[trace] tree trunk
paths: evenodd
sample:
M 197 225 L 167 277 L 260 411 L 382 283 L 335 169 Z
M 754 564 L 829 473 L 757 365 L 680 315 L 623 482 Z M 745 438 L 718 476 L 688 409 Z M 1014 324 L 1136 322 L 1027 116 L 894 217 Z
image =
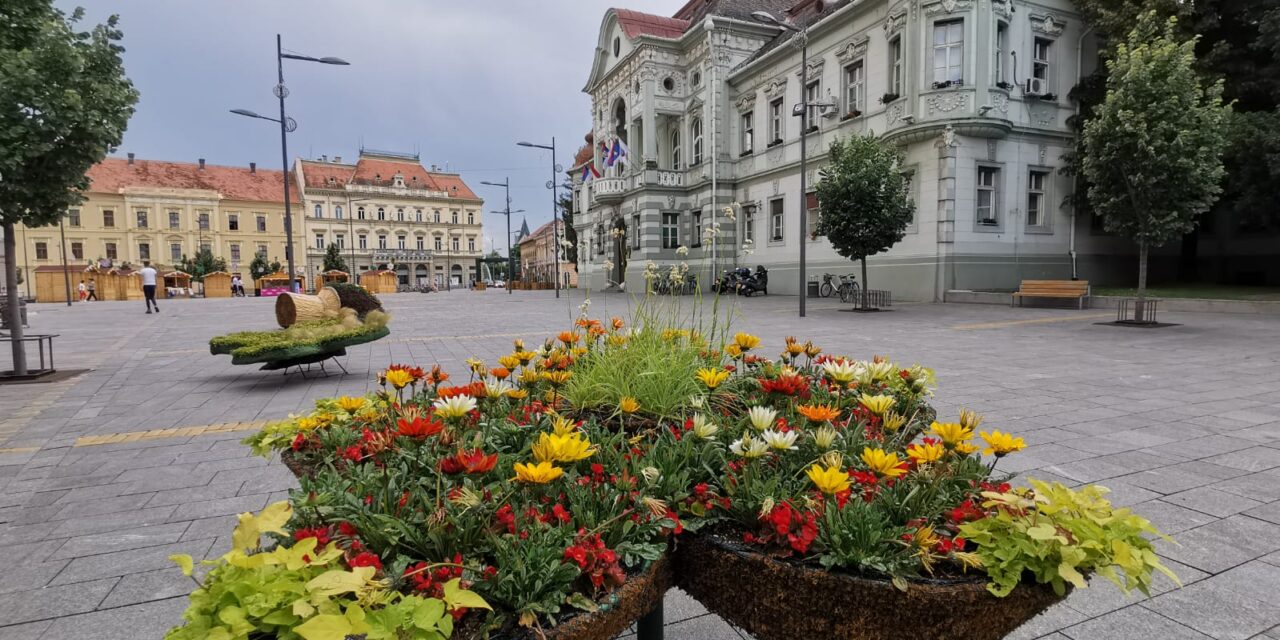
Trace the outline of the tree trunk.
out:
M 868 309 L 869 295 L 869 289 L 867 277 L 867 268 L 866 257 L 864 256 L 861 260 L 862 279 L 863 285 L 861 289 L 861 308 L 864 310 Z
M 4 269 L 7 292 L 7 315 L 12 347 L 13 373 L 18 376 L 27 375 L 25 344 L 22 340 L 24 334 L 22 323 L 17 277 L 15 224 L 6 221 L 3 226 L 4 231 L 5 259 Z
M 1137 293 L 1137 300 L 1135 306 L 1135 320 L 1138 322 L 1145 322 L 1146 316 L 1146 297 L 1148 262 L 1148 245 L 1146 241 L 1139 241 L 1139 271 Z

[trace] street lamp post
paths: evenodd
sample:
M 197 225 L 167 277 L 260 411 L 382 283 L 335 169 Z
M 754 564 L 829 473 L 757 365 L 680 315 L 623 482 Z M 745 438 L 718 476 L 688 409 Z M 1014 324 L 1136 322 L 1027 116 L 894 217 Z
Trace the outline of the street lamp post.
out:
M 510 217 L 512 212 L 510 208 L 511 201 L 509 193 L 509 176 L 501 183 L 486 181 L 481 181 L 481 185 L 500 186 L 504 188 L 506 194 L 504 211 L 494 211 L 490 213 L 501 214 L 506 217 L 507 235 L 507 252 L 508 262 L 507 289 L 510 296 L 511 288 L 510 283 L 514 268 L 511 240 Z M 519 209 L 517 212 L 524 211 Z
M 780 20 L 770 13 L 763 11 L 756 11 L 751 14 L 754 19 L 760 22 L 771 24 L 798 34 L 801 42 L 801 72 L 800 93 L 801 101 L 799 105 L 801 121 L 800 142 L 800 221 L 799 250 L 799 317 L 806 317 L 807 274 L 806 269 L 806 250 L 808 231 L 807 191 L 806 178 L 807 149 L 806 142 L 810 105 L 807 94 L 808 81 L 807 74 L 807 50 L 808 40 L 807 27 L 799 27 L 787 20 Z
M 554 286 L 556 298 L 560 298 L 560 279 L 559 266 L 560 260 L 559 256 L 560 248 L 559 243 L 560 235 L 559 231 L 558 194 L 558 177 L 561 167 L 556 164 L 555 151 L 555 138 L 551 137 L 551 145 L 543 145 L 523 141 L 517 142 L 518 146 L 545 149 L 551 151 L 552 177 L 547 187 L 552 190 L 553 202 L 552 212 L 553 216 L 553 231 L 552 254 L 554 265 Z
M 238 115 L 276 122 L 280 125 L 285 215 L 284 222 L 286 237 L 286 255 L 290 281 L 290 290 L 297 292 L 294 239 L 292 229 L 292 222 L 289 177 L 289 164 L 287 146 L 287 133 L 297 129 L 296 121 L 286 116 L 285 99 L 289 94 L 283 75 L 283 60 L 288 59 L 314 62 L 333 65 L 350 65 L 347 61 L 334 57 L 323 57 L 319 58 L 283 52 L 281 35 L 277 33 L 277 59 L 278 83 L 273 90 L 279 101 L 279 119 L 260 115 L 252 111 L 241 109 L 234 109 L 230 111 Z

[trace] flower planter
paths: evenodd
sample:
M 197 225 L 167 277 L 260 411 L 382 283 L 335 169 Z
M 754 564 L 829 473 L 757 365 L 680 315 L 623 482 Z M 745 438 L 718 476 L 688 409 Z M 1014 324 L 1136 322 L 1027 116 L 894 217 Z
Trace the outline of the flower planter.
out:
M 540 633 L 532 631 L 510 636 L 493 635 L 494 640 L 506 638 L 523 640 L 536 638 L 548 640 L 608 640 L 627 630 L 629 626 L 660 604 L 664 595 L 673 583 L 673 564 L 667 555 L 663 555 L 643 572 L 629 578 L 616 593 L 617 599 L 607 609 L 575 616 L 552 628 L 542 629 Z
M 1008 597 L 998 598 L 987 592 L 984 579 L 912 581 L 904 593 L 888 581 L 832 572 L 780 561 L 718 534 L 684 535 L 678 541 L 674 558 L 678 585 L 712 612 L 747 631 L 758 640 L 793 640 L 799 638 L 863 640 L 957 640 L 999 640 L 1065 596 L 1057 596 L 1049 586 L 1030 584 L 1016 588 Z

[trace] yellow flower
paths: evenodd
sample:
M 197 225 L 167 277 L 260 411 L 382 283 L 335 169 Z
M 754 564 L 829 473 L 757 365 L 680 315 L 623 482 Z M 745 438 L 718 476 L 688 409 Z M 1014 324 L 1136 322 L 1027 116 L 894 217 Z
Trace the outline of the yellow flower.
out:
M 515 463 L 513 467 L 518 481 L 535 484 L 545 484 L 559 478 L 563 473 L 562 469 L 553 465 L 549 462 L 540 462 L 536 464 Z
M 541 462 L 575 462 L 591 456 L 598 450 L 577 431 L 563 435 L 543 433 L 539 434 L 539 440 L 533 445 L 532 450 L 535 458 Z
M 759 345 L 762 340 L 758 337 L 747 333 L 739 332 L 734 335 L 734 343 L 744 352 L 749 351 Z
M 822 351 L 821 347 L 816 346 L 810 341 L 806 341 L 805 346 L 805 354 L 810 358 L 816 358 Z
M 893 410 L 882 416 L 882 428 L 889 433 L 894 433 L 905 424 L 906 420 L 905 416 L 898 414 Z
M 512 354 L 518 361 L 520 365 L 526 365 L 537 356 L 536 352 L 525 351 L 521 349 Z
M 926 443 L 924 444 L 913 444 L 907 447 L 906 453 L 917 465 L 928 464 L 939 460 L 945 455 L 946 450 L 941 444 L 933 443 Z
M 966 442 L 972 439 L 974 435 L 973 430 L 965 427 L 959 423 L 940 423 L 936 421 L 931 424 L 930 428 L 932 432 L 942 439 L 943 443 L 949 448 L 956 448 L 956 445 Z
M 954 451 L 962 455 L 969 455 L 979 451 L 980 447 L 969 442 L 959 442 L 954 447 Z
M 980 436 L 987 443 L 987 447 L 983 451 L 984 454 L 1002 457 L 1009 453 L 1021 450 L 1026 447 L 1023 439 L 1019 437 L 1014 437 L 1010 434 L 993 430 L 991 433 L 981 432 Z
M 983 420 L 982 416 L 971 410 L 961 408 L 959 411 L 959 421 L 961 425 L 971 431 L 976 430 Z
M 817 464 L 815 464 L 807 470 L 807 474 L 818 490 L 825 494 L 835 494 L 850 489 L 850 479 L 848 473 L 836 466 L 832 466 L 824 468 Z
M 606 343 L 610 346 L 618 347 L 626 344 L 627 340 L 627 336 L 619 334 L 612 334 L 606 339 Z
M 553 386 L 559 386 L 565 384 L 573 374 L 569 371 L 544 371 L 541 375 L 543 379 L 547 381 Z
M 552 421 L 552 428 L 555 435 L 565 435 L 577 431 L 577 425 L 575 421 L 557 414 L 553 414 Z
M 634 397 L 626 396 L 620 399 L 618 405 L 619 410 L 624 414 L 632 414 L 636 412 L 640 409 L 640 404 Z
M 733 359 L 738 359 L 742 357 L 743 353 L 742 349 L 735 343 L 729 343 L 725 345 L 725 353 Z
M 414 379 L 411 373 L 402 369 L 393 369 L 386 372 L 384 377 L 387 383 L 389 383 L 396 389 L 401 389 L 413 382 Z
M 504 394 L 509 398 L 515 400 L 520 400 L 525 399 L 528 395 L 528 391 L 523 389 L 508 389 Z
M 905 464 L 898 458 L 896 453 L 887 453 L 882 449 L 865 447 L 861 456 L 862 461 L 878 476 L 884 478 L 894 478 L 906 474 Z
M 342 410 L 353 414 L 365 406 L 366 400 L 362 397 L 355 397 L 343 396 L 338 399 L 337 404 Z
M 518 378 L 519 382 L 527 386 L 535 384 L 540 380 L 540 376 L 538 372 L 531 368 L 524 368 Z
M 460 418 L 469 414 L 472 410 L 476 409 L 477 404 L 474 397 L 467 395 L 461 395 L 443 399 L 436 399 L 433 404 L 435 416 L 446 419 L 453 418 Z
M 823 425 L 814 432 L 814 440 L 816 445 L 824 451 L 831 448 L 838 437 L 838 432 L 833 428 L 827 425 Z
M 897 400 L 891 396 L 885 395 L 879 395 L 873 396 L 863 393 L 860 399 L 860 404 L 876 416 L 884 416 L 886 412 L 893 408 Z
M 473 373 L 482 376 L 485 374 L 487 368 L 482 360 L 475 358 L 469 358 L 465 361 Z
M 506 355 L 500 357 L 498 361 L 500 365 L 510 370 L 515 368 L 522 363 L 515 355 Z
M 709 389 L 714 390 L 728 378 L 730 374 L 727 370 L 712 368 L 701 368 L 696 372 L 696 377 Z
M 296 427 L 299 431 L 310 431 L 320 426 L 321 421 L 317 419 L 308 417 L 297 418 Z
M 785 353 L 790 356 L 797 357 L 805 353 L 805 346 L 797 341 L 794 337 L 787 337 L 785 341 Z

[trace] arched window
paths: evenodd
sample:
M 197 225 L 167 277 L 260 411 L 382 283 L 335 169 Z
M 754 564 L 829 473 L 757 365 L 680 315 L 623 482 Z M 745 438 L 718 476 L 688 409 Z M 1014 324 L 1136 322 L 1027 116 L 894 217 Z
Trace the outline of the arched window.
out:
M 467 224 L 475 224 L 474 217 L 474 212 L 468 212 L 467 215 Z
M 383 207 L 379 207 L 377 210 L 377 219 L 380 221 L 385 220 L 385 211 Z
M 335 205 L 335 219 L 342 219 L 344 214 L 343 213 L 343 209 L 341 205 Z
M 321 204 L 316 204 L 314 207 L 314 218 L 323 218 L 323 209 Z
M 671 136 L 671 168 L 674 170 L 681 170 L 681 160 L 680 131 L 672 131 Z
M 359 220 L 366 220 L 366 213 L 364 207 L 359 207 L 357 211 L 357 216 Z
M 404 221 L 405 219 L 404 214 L 404 210 L 402 209 L 397 209 L 397 217 L 398 221 Z
M 439 210 L 435 210 L 433 216 L 434 214 L 434 222 L 436 223 L 440 223 L 441 221 L 441 213 Z
M 415 214 L 416 218 L 416 222 L 423 222 L 423 214 L 421 210 L 416 210 Z
M 457 211 L 452 211 L 451 214 L 451 218 L 452 224 L 458 224 L 459 220 L 458 213 Z
M 691 124 L 691 136 L 693 144 L 693 154 L 691 162 L 694 165 L 701 164 L 703 155 L 703 130 L 701 118 L 695 118 Z

